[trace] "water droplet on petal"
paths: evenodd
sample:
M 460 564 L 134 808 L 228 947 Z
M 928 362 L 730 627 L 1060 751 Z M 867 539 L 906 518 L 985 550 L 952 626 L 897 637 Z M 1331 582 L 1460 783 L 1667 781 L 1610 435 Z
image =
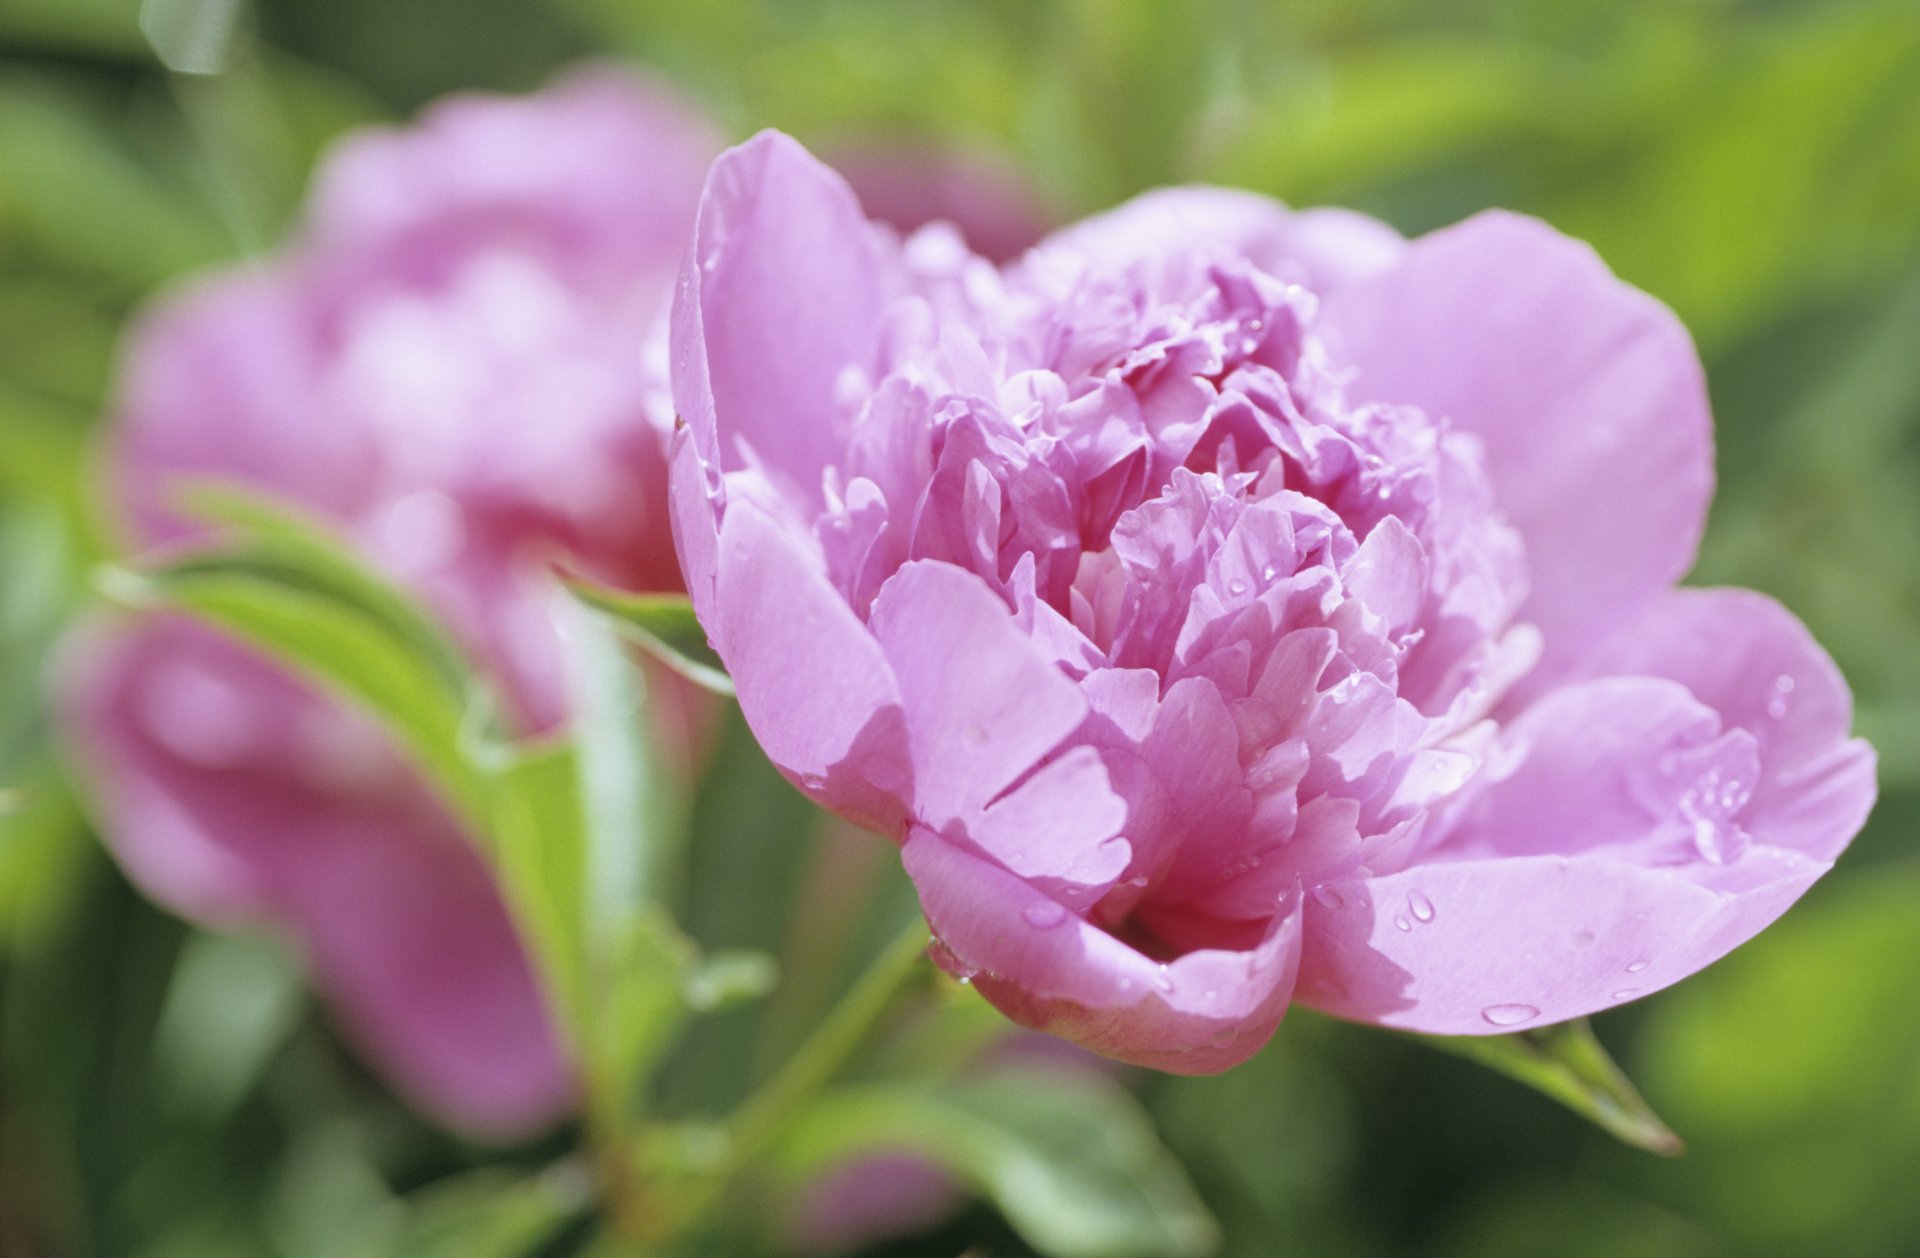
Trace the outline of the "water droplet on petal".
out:
M 1416 890 L 1410 893 L 1408 897 L 1408 905 L 1414 918 L 1423 923 L 1432 922 L 1435 917 L 1435 908 L 1430 899 L 1424 894 Z
M 1788 710 L 1788 703 L 1783 697 L 1775 696 L 1769 700 L 1766 706 L 1766 710 L 1769 717 L 1776 720 L 1784 718 Z
M 1278 566 L 1272 563 L 1268 563 L 1261 569 L 1261 577 L 1263 581 L 1270 583 L 1276 579 L 1278 572 Z
M 1623 1001 L 1640 994 L 1638 988 L 1625 988 L 1611 992 L 1610 999 L 1617 1001 Z
M 1796 687 L 1796 680 L 1791 675 L 1782 675 L 1777 677 L 1774 686 L 1775 690 L 1782 694 L 1792 693 Z
M 1058 926 L 1065 921 L 1068 915 L 1066 908 L 1052 900 L 1042 900 L 1028 905 L 1023 911 L 1023 917 L 1030 925 L 1040 929 L 1048 929 Z
M 1227 588 L 1229 594 L 1235 597 L 1244 596 L 1248 591 L 1248 584 L 1243 580 L 1236 578 L 1229 581 Z
M 1539 1009 L 1531 1005 L 1515 1003 L 1489 1006 L 1482 1010 L 1482 1017 L 1491 1024 L 1497 1026 L 1514 1026 L 1539 1016 Z
M 1639 973 L 1644 971 L 1650 966 L 1650 961 L 1646 959 L 1637 959 L 1626 966 L 1626 972 L 1631 973 Z
M 1339 910 L 1345 906 L 1345 901 L 1341 895 L 1330 887 L 1323 886 L 1314 888 L 1312 894 L 1314 899 L 1323 906 L 1329 909 Z
M 972 975 L 959 975 L 957 980 L 960 985 L 969 987 L 972 983 Z
M 1156 969 L 1154 980 L 1155 987 L 1164 993 L 1171 993 L 1174 989 L 1174 984 L 1170 974 L 1169 967 L 1165 964 L 1161 964 Z
M 1406 915 L 1397 915 L 1394 919 L 1394 924 L 1396 928 L 1403 932 L 1410 932 L 1412 929 L 1412 925 Z

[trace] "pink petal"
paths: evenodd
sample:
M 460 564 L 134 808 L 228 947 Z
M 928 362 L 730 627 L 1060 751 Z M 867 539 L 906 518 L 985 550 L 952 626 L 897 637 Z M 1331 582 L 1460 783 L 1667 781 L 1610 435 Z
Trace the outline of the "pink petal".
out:
M 1680 589 L 1656 602 L 1603 646 L 1588 667 L 1598 673 L 1643 673 L 1676 679 L 1731 726 L 1749 731 L 1759 743 L 1762 777 L 1740 818 L 1757 841 L 1792 848 L 1819 860 L 1832 861 L 1863 824 L 1876 796 L 1874 751 L 1864 741 L 1848 738 L 1852 717 L 1851 695 L 1833 662 L 1793 614 L 1764 594 L 1738 589 Z
M 199 281 L 140 317 L 129 336 L 118 392 L 113 468 L 115 486 L 143 540 L 161 541 L 188 531 L 169 498 L 181 478 L 226 478 L 286 493 L 311 509 L 340 518 L 364 507 L 373 493 L 377 453 L 365 434 L 311 421 L 325 365 L 317 335 L 297 280 L 281 270 L 263 267 Z
M 747 465 L 738 443 L 745 441 L 764 465 L 784 475 L 788 488 L 811 499 L 819 494 L 822 470 L 837 458 L 841 427 L 835 397 L 843 371 L 866 366 L 874 350 L 884 295 L 880 261 L 858 202 L 846 184 L 786 135 L 768 131 L 720 156 L 709 174 L 694 238 L 674 304 L 673 355 L 674 396 L 683 419 L 694 427 L 702 456 L 710 464 L 732 471 Z
M 1430 1034 L 1493 1034 L 1580 1017 L 1657 990 L 1696 972 L 1764 928 L 1789 907 L 1828 866 L 1796 852 L 1756 845 L 1732 866 L 1649 868 L 1600 854 L 1495 858 L 1418 866 L 1390 876 L 1332 884 L 1309 896 L 1298 1000 L 1336 1016 Z
M 898 683 L 913 748 L 916 815 L 931 825 L 963 817 L 986 806 L 1058 746 L 1086 715 L 1087 706 L 1076 685 L 1054 666 L 1017 624 L 1007 605 L 974 574 L 941 562 L 916 561 L 902 566 L 876 596 L 869 624 Z
M 91 783 L 104 837 L 134 879 L 154 898 L 185 914 L 220 923 L 265 921 L 288 926 L 301 941 L 346 1033 L 386 1076 L 425 1110 L 471 1133 L 502 1138 L 526 1135 L 560 1118 L 575 1099 L 572 1074 L 521 945 L 485 866 L 447 812 L 408 774 L 395 752 L 377 742 L 348 749 L 348 765 L 331 767 L 299 735 L 330 719 L 330 705 L 245 650 L 179 621 L 151 621 L 128 633 L 93 632 L 74 644 L 62 697 L 65 721 Z M 183 670 L 196 681 L 202 704 L 163 708 L 168 674 Z
M 1503 756 L 1523 756 L 1508 776 L 1469 800 L 1425 863 L 1384 878 L 1333 884 L 1310 906 L 1301 998 L 1340 1015 L 1433 1033 L 1486 1033 L 1580 1016 L 1659 989 L 1713 962 L 1779 917 L 1824 871 L 1864 821 L 1874 797 L 1872 749 L 1847 737 L 1850 699 L 1830 661 L 1795 619 L 1771 600 L 1747 591 L 1680 591 L 1662 597 L 1595 656 L 1594 667 L 1638 675 L 1606 676 L 1553 692 L 1505 730 Z M 1661 762 L 1676 748 L 1684 771 L 1688 753 L 1720 755 L 1759 774 L 1731 820 L 1752 842 L 1716 854 L 1687 852 L 1685 818 L 1672 816 L 1681 784 L 1666 780 Z
M 1250 951 L 1200 950 L 1163 966 L 1080 918 L 1011 873 L 918 825 L 911 831 L 902 856 L 937 940 L 936 959 L 972 982 L 985 997 L 1018 1023 L 1068 1038 L 1108 1057 L 1182 1074 L 1216 1073 L 1246 1060 L 1270 1038 L 1285 1012 L 1299 959 L 1300 913 L 1278 913 L 1266 938 Z
M 1710 416 L 1701 368 L 1686 331 L 1662 304 L 1612 277 L 1595 253 L 1539 222 L 1506 213 L 1487 213 L 1415 241 L 1395 269 L 1327 297 L 1319 322 L 1334 361 L 1357 370 L 1351 389 L 1356 399 L 1413 404 L 1483 439 L 1500 506 L 1524 536 L 1533 591 L 1519 614 L 1544 632 L 1547 655 L 1531 686 L 1574 665 L 1582 654 L 1678 579 L 1692 563 L 1712 489 Z
M 912 798 L 914 770 L 907 747 L 907 728 L 893 672 L 875 639 L 819 571 L 815 558 L 801 551 L 783 529 L 752 502 L 738 498 L 728 506 L 719 536 L 716 593 L 706 625 L 732 676 L 743 714 L 770 760 L 821 804 L 887 834 L 900 835 L 904 822 L 902 802 Z
M 1246 257 L 1271 274 L 1323 294 L 1390 268 L 1406 249 L 1406 242 L 1390 227 L 1363 214 L 1332 208 L 1293 211 L 1266 197 L 1242 190 L 1190 185 L 1151 191 L 1048 237 L 1041 249 L 1073 251 L 1102 268 L 1118 268 L 1158 251 L 1210 241 Z

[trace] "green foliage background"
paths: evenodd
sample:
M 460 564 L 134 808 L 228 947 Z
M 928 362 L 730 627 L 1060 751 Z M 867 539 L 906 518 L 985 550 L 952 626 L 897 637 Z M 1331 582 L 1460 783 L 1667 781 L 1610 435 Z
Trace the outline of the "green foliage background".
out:
M 1129 1078 L 1238 1255 L 1912 1255 L 1920 1245 L 1920 858 L 1913 827 L 1920 810 L 1920 9 L 1909 0 L 1296 0 L 974 0 L 5 0 L 0 5 L 0 789 L 0 1229 L 0 1253 L 304 1258 L 380 1251 L 418 1188 L 494 1201 L 506 1236 L 521 1198 L 489 1190 L 566 1146 L 481 1151 L 414 1120 L 341 1051 L 279 944 L 198 934 L 142 903 L 100 855 L 63 778 L 40 705 L 49 649 L 112 544 L 85 475 L 122 319 L 183 270 L 272 247 L 296 208 L 306 170 L 330 135 L 463 87 L 529 89 L 578 56 L 633 58 L 673 76 L 736 134 L 775 124 L 811 142 L 935 137 L 1007 150 L 1062 220 L 1171 180 L 1241 183 L 1298 204 L 1351 204 L 1415 233 L 1494 204 L 1533 212 L 1592 242 L 1620 274 L 1673 305 L 1698 338 L 1716 404 L 1721 487 L 1695 582 L 1751 585 L 1787 600 L 1841 662 L 1882 759 L 1882 805 L 1841 866 L 1775 929 L 1696 980 L 1597 1020 L 1602 1035 L 1691 1150 L 1664 1162 L 1619 1146 L 1531 1093 L 1454 1058 L 1302 1015 L 1252 1064 L 1217 1079 Z M 684 923 L 707 948 L 863 948 L 790 929 L 788 896 L 817 859 L 814 821 L 734 727 L 696 801 Z M 689 1113 L 722 1102 L 806 1021 L 806 992 L 702 1023 L 662 1085 Z M 985 1206 L 876 1254 L 1027 1253 L 1012 1228 Z M 885 862 L 866 868 L 884 900 L 901 892 Z

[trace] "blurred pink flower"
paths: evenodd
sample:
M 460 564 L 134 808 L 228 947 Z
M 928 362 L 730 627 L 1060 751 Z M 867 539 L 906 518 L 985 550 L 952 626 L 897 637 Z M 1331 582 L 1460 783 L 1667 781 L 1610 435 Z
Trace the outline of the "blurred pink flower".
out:
M 548 565 L 558 555 L 599 579 L 652 590 L 681 588 L 667 530 L 662 442 L 672 420 L 665 379 L 664 315 L 707 163 L 721 144 L 705 120 L 663 89 L 609 70 L 586 70 L 529 99 L 466 95 L 434 106 L 412 127 L 355 134 L 322 163 L 301 237 L 285 256 L 199 281 L 153 308 L 134 331 L 123 367 L 109 473 L 141 546 L 184 537 L 193 527 L 170 512 L 167 495 L 180 477 L 229 477 L 323 514 L 389 575 L 421 595 L 496 674 L 522 731 L 546 731 L 566 716 Z M 176 619 L 94 625 L 71 652 L 66 707 L 71 739 L 88 770 L 106 839 L 131 876 L 160 902 L 207 922 L 273 921 L 294 931 L 343 1030 L 384 1074 L 426 1110 L 481 1135 L 512 1136 L 546 1125 L 572 1105 L 573 1072 L 499 895 L 471 839 L 371 723 L 228 640 Z
M 1438 1034 L 1493 1033 L 1576 1017 L 1663 987 L 1711 962 L 1780 915 L 1833 862 L 1875 797 L 1871 749 L 1848 737 L 1851 697 L 1830 661 L 1786 610 L 1750 591 L 1673 589 L 1692 561 L 1712 487 L 1710 420 L 1701 371 L 1685 331 L 1662 305 L 1613 278 L 1591 251 L 1533 220 L 1493 212 L 1409 243 L 1370 219 L 1205 188 L 1157 192 L 1063 232 L 1003 271 L 968 253 L 948 231 L 899 238 L 868 223 L 848 186 L 787 138 L 770 132 L 723 156 L 711 172 L 673 314 L 675 536 L 694 602 L 768 755 L 814 800 L 899 840 L 945 963 L 1013 1018 L 1122 1059 L 1186 1073 L 1229 1068 L 1266 1042 L 1292 999 L 1352 1019 Z

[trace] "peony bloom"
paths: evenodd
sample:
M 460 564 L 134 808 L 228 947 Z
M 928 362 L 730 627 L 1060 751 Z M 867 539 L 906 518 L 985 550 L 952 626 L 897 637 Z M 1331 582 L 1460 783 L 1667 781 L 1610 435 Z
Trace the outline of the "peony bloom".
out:
M 170 513 L 168 493 L 180 477 L 226 476 L 323 514 L 383 570 L 424 598 L 496 675 L 521 732 L 548 731 L 566 716 L 548 565 L 558 555 L 600 578 L 646 589 L 680 588 L 665 513 L 665 314 L 705 168 L 720 142 L 702 119 L 660 89 L 609 71 L 587 71 L 527 100 L 468 95 L 437 105 L 410 129 L 360 133 L 336 148 L 320 169 L 302 237 L 286 256 L 197 282 L 153 309 L 133 334 L 123 368 L 109 471 L 139 545 L 185 538 L 194 527 Z M 373 724 L 234 642 L 180 620 L 157 617 L 94 627 L 71 652 L 66 705 L 70 739 L 90 775 L 105 840 L 140 887 L 178 912 L 213 923 L 268 920 L 292 930 L 343 1030 L 387 1077 L 428 1111 L 481 1135 L 510 1136 L 545 1125 L 572 1105 L 573 1072 L 494 883 L 471 839 Z
M 1685 332 L 1664 307 L 1612 277 L 1591 251 L 1531 219 L 1491 213 L 1411 242 L 1362 217 L 1203 188 L 1154 193 L 1063 232 L 999 270 L 935 229 L 902 239 L 869 223 L 846 185 L 787 138 L 770 132 L 723 156 L 710 174 L 673 315 L 673 523 L 691 598 L 735 680 L 744 714 L 773 761 L 812 798 L 897 840 L 936 939 L 935 956 L 1013 1018 L 1121 1059 L 1185 1073 L 1226 1069 L 1266 1042 L 1291 1000 L 1352 1019 L 1436 1034 L 1490 1033 L 1566 1020 L 1674 983 L 1765 927 L 1826 870 L 1865 818 L 1875 793 L 1871 749 L 1849 738 L 1850 696 L 1829 660 L 1788 612 L 1750 591 L 1674 589 L 1692 560 L 1712 488 L 1710 421 L 1700 368 Z

